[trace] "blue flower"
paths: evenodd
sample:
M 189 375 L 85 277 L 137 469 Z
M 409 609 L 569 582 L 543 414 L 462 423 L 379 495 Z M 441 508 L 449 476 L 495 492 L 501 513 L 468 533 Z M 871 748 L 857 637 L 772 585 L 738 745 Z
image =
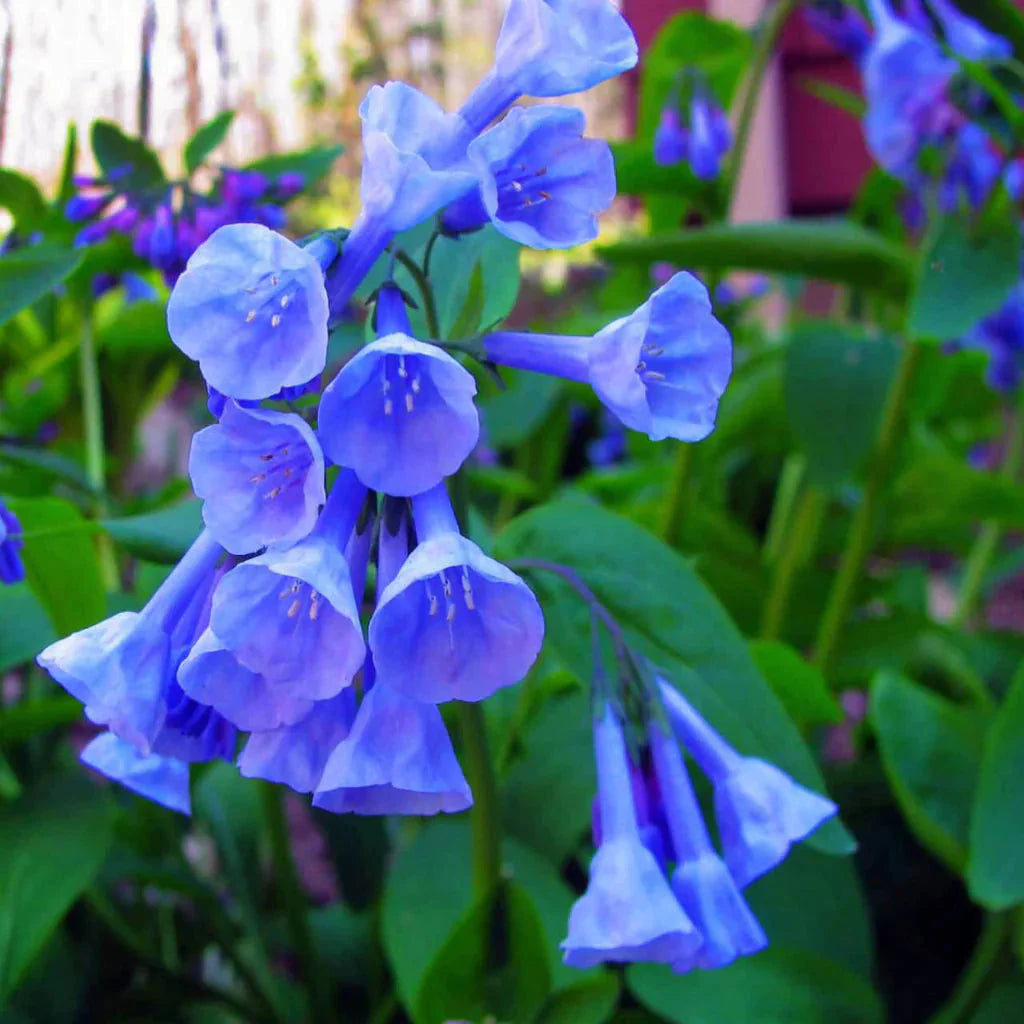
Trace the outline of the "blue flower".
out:
M 672 437 L 687 441 L 699 441 L 713 430 L 718 403 L 731 373 L 731 342 L 727 330 L 714 318 L 706 288 L 689 273 L 678 273 L 633 314 L 615 321 L 592 338 L 508 332 L 497 332 L 482 339 L 487 357 L 497 363 L 556 375 L 590 384 L 603 403 L 629 428 L 647 433 L 654 441 Z
M 439 347 L 412 339 L 398 289 L 384 288 L 378 306 L 378 329 L 387 333 L 358 352 L 324 391 L 319 410 L 319 438 L 325 452 L 336 463 L 353 469 L 365 486 L 391 495 L 408 496 L 426 491 L 459 469 L 479 439 L 479 416 L 474 403 L 476 386 L 472 376 L 457 361 Z
M 258 224 L 235 224 L 218 229 L 193 255 L 173 291 L 168 304 L 168 326 L 174 343 L 189 357 L 197 360 L 208 383 L 223 394 L 238 399 L 258 400 L 274 394 L 284 387 L 304 384 L 323 370 L 326 360 L 328 307 L 322 268 L 332 260 L 336 250 L 330 238 L 322 235 L 304 249 Z
M 678 963 L 691 956 L 700 948 L 702 940 L 674 896 L 657 861 L 641 841 L 633 801 L 626 749 L 621 726 L 611 706 L 606 704 L 601 717 L 594 721 L 594 737 L 603 836 L 591 864 L 587 892 L 575 903 L 570 914 L 567 937 L 561 945 L 564 961 L 571 967 L 588 968 L 607 961 Z
M 712 180 L 719 175 L 722 158 L 732 145 L 731 129 L 724 112 L 708 95 L 696 95 L 693 100 L 690 109 L 690 123 L 688 135 L 688 161 L 695 176 L 701 180 Z
M 669 166 L 677 164 L 686 159 L 689 151 L 688 131 L 684 128 L 677 106 L 673 101 L 663 107 L 654 138 L 654 161 L 661 166 Z
M 726 863 L 737 884 L 744 887 L 779 864 L 785 858 L 794 842 L 800 841 L 837 813 L 836 804 L 797 784 L 779 769 L 759 759 L 741 756 L 718 735 L 674 687 L 662 681 L 660 689 L 671 724 L 683 745 L 709 777 L 714 787 L 715 810 Z
M 23 562 L 19 553 L 23 546 L 22 527 L 16 516 L 0 500 L 0 582 L 7 585 L 15 584 L 24 579 L 25 573 Z
M 188 468 L 195 493 L 203 500 L 203 520 L 219 543 L 232 554 L 244 555 L 271 544 L 287 545 L 310 534 L 325 498 L 323 457 L 313 431 L 299 415 L 266 410 L 242 408 L 228 400 L 219 423 L 203 429 L 194 436 Z
M 803 9 L 805 18 L 812 28 L 822 35 L 834 46 L 853 60 L 859 63 L 869 47 L 871 40 L 871 28 L 863 15 L 853 4 L 835 0 L 820 0 L 820 2 L 805 3 Z
M 1005 59 L 1012 56 L 1013 49 L 1011 43 L 1006 39 L 990 32 L 975 20 L 965 15 L 947 0 L 929 0 L 929 4 L 940 24 L 947 43 L 956 54 L 969 60 L 986 60 Z
M 95 195 L 75 195 L 68 201 L 65 207 L 65 215 L 68 220 L 74 222 L 89 220 L 101 212 L 114 198 L 112 192 Z
M 155 754 L 142 754 L 132 745 L 108 731 L 97 736 L 85 747 L 80 756 L 83 763 L 140 795 L 171 809 L 187 815 L 191 813 L 188 764 L 180 760 Z
M 972 209 L 978 209 L 985 203 L 1003 171 L 1001 157 L 983 128 L 972 122 L 966 122 L 957 134 L 952 155 L 939 186 L 939 204 L 945 211 L 955 211 L 960 207 L 961 199 L 965 199 Z
M 413 499 L 413 510 L 419 544 L 381 595 L 369 626 L 369 639 L 378 681 L 416 700 L 435 703 L 454 699 L 476 701 L 521 680 L 536 659 L 543 640 L 543 617 L 535 597 L 523 581 L 510 570 L 484 555 L 476 545 L 461 536 L 443 484 Z
M 629 25 L 609 0 L 511 0 L 506 11 L 496 45 L 494 66 L 459 111 L 473 131 L 479 132 L 520 96 L 553 97 L 584 91 L 635 66 L 638 58 L 637 44 Z
M 1004 305 L 993 314 L 981 320 L 961 341 L 965 347 L 980 349 L 988 354 L 987 380 L 992 388 L 1004 394 L 1012 394 L 1019 386 L 1024 375 L 1024 285 L 1018 284 L 1011 291 Z

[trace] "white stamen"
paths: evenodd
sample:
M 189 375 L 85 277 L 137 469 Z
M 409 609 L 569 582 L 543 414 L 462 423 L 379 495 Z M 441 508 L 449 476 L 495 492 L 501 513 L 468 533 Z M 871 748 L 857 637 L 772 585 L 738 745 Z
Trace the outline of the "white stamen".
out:
M 405 405 L 407 412 L 411 413 L 414 408 L 414 398 L 412 392 L 406 392 L 405 397 Z
M 267 500 L 273 500 L 279 495 L 281 491 L 281 487 L 276 487 L 269 491 L 265 496 Z
M 278 314 L 274 314 L 271 318 L 271 326 L 276 328 L 281 322 L 281 316 Z
M 297 616 L 301 603 L 299 599 L 295 599 L 289 608 L 287 615 L 290 618 L 294 618 Z
M 405 364 L 405 359 L 404 355 L 399 355 L 399 362 L 398 373 L 401 378 L 405 378 L 409 375 Z
M 282 309 L 286 309 L 291 301 L 291 297 L 285 294 L 280 300 L 280 305 Z
M 317 620 L 319 613 L 319 594 L 314 591 L 311 595 L 311 601 L 309 615 L 310 620 L 315 621 Z
M 437 614 L 439 607 L 439 602 L 435 594 L 429 594 L 429 615 L 433 616 Z
M 414 393 L 418 394 L 421 389 L 421 379 L 418 375 L 414 377 L 411 383 L 411 388 Z
M 389 417 L 393 411 L 393 403 L 391 399 L 387 398 L 384 403 L 384 414 Z
M 465 572 L 462 577 L 462 587 L 466 606 L 468 610 L 475 610 L 475 602 L 470 580 Z
M 246 316 L 246 323 L 250 323 L 254 320 L 257 315 L 257 310 L 249 310 Z

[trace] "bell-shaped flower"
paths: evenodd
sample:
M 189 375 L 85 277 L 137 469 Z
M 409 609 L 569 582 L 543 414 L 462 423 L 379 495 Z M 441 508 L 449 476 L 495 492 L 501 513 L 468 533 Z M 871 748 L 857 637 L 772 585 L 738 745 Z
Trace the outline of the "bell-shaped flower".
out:
M 9 586 L 24 579 L 25 571 L 20 552 L 23 546 L 22 528 L 18 518 L 0 500 L 0 582 Z
M 549 106 L 513 107 L 502 121 L 471 142 L 468 148 L 469 161 L 478 174 L 480 202 L 473 193 L 469 200 L 480 208 L 476 214 L 460 203 L 445 213 L 445 226 L 458 231 L 478 227 L 489 218 L 497 230 L 521 244 L 538 249 L 567 248 L 590 241 L 599 235 L 598 216 L 609 207 L 616 194 L 615 166 L 609 146 L 602 140 L 584 138 L 585 114 L 574 108 Z
M 723 157 L 731 147 L 732 141 L 731 128 L 724 112 L 711 97 L 705 94 L 699 94 L 693 98 L 690 110 L 690 122 L 687 145 L 689 166 L 699 180 L 713 180 L 719 174 Z
M 695 952 L 673 964 L 674 969 L 681 972 L 696 967 L 711 969 L 723 966 L 740 956 L 758 952 L 767 945 L 767 938 L 726 866 L 713 847 L 676 741 L 653 722 L 649 729 L 649 742 L 655 768 L 659 800 L 670 835 L 675 867 L 672 876 L 672 887 L 680 903 L 702 937 L 702 945 Z
M 987 200 L 1003 172 L 1003 160 L 994 143 L 982 127 L 972 122 L 964 123 L 957 133 L 951 156 L 939 186 L 939 207 L 948 212 L 957 212 L 964 201 L 974 210 L 980 209 Z
M 219 423 L 197 432 L 193 439 L 188 471 L 196 494 L 203 500 L 203 520 L 217 541 L 228 551 L 241 556 L 272 544 L 287 545 L 307 536 L 314 526 L 325 497 L 323 456 L 313 431 L 299 415 L 255 408 L 248 410 L 228 400 Z
M 685 272 L 676 274 L 633 314 L 613 322 L 592 338 L 519 332 L 496 332 L 481 339 L 487 357 L 496 363 L 547 373 L 590 384 L 599 398 L 627 427 L 647 433 L 653 441 L 670 437 L 693 442 L 708 436 L 714 426 L 719 401 L 731 374 L 731 336 L 714 316 L 707 291 L 697 279 Z
M 458 470 L 479 439 L 479 417 L 474 401 L 476 386 L 471 374 L 440 347 L 412 339 L 400 292 L 385 287 L 378 302 L 378 328 L 384 335 L 362 349 L 346 364 L 322 394 L 319 415 L 319 437 L 327 456 L 337 464 L 351 468 L 367 487 L 395 496 L 411 496 L 427 490 Z
M 800 841 L 837 813 L 838 809 L 833 802 L 799 785 L 777 768 L 757 758 L 741 756 L 718 735 L 680 693 L 668 683 L 662 682 L 660 689 L 673 731 L 713 783 L 715 811 L 726 863 L 737 884 L 744 887 L 783 861 L 794 843 Z
M 1024 377 L 1024 284 L 1019 284 L 1012 289 L 1002 307 L 994 313 L 982 319 L 961 341 L 962 346 L 983 350 L 989 357 L 986 378 L 992 388 L 1004 394 L 1011 394 L 1016 391 Z
M 378 681 L 416 700 L 437 703 L 453 699 L 476 701 L 521 680 L 534 662 L 542 645 L 544 627 L 541 609 L 527 585 L 509 569 L 483 554 L 478 547 L 460 534 L 443 484 L 413 499 L 413 511 L 419 544 L 380 597 L 369 627 L 369 639 Z
M 947 43 L 954 53 L 969 60 L 993 60 L 1006 59 L 1012 56 L 1013 48 L 1008 39 L 992 33 L 976 20 L 965 15 L 949 0 L 928 0 L 929 5 L 939 22 Z
M 141 612 L 123 612 L 53 643 L 38 656 L 37 661 L 62 686 L 85 705 L 85 714 L 95 723 L 105 725 L 144 754 L 150 753 L 167 717 L 167 696 L 174 682 L 178 646 L 173 637 L 180 620 L 186 615 L 205 579 L 209 578 L 223 551 L 208 532 L 204 531 Z
M 328 306 L 323 269 L 332 262 L 338 248 L 330 236 L 322 235 L 303 248 L 262 225 L 247 223 L 222 226 L 194 252 L 171 294 L 167 312 L 169 332 L 176 345 L 198 364 L 208 384 L 231 398 L 256 400 L 271 396 L 284 387 L 304 384 L 322 371 L 326 363 Z
M 82 751 L 80 759 L 84 764 L 136 793 L 168 808 L 187 815 L 191 813 L 188 764 L 175 758 L 152 754 L 142 754 L 131 744 L 121 739 L 108 730 L 94 738 Z
M 670 102 L 662 110 L 654 137 L 653 152 L 655 163 L 662 166 L 670 166 L 680 163 L 686 159 L 689 151 L 688 131 L 683 125 L 678 108 L 674 102 Z
M 658 863 L 641 841 L 633 801 L 626 748 L 621 726 L 611 706 L 607 704 L 593 726 L 603 833 L 601 843 L 591 863 L 587 891 L 575 903 L 570 914 L 567 937 L 561 945 L 565 964 L 586 969 L 606 961 L 675 963 L 693 954 L 701 946 L 701 939 L 672 892 Z
M 555 97 L 584 91 L 635 66 L 638 58 L 637 44 L 631 28 L 611 0 L 509 0 L 496 45 L 494 66 L 459 111 L 473 131 L 480 131 L 520 96 Z
M 843 0 L 821 0 L 802 5 L 802 12 L 805 19 L 812 28 L 827 39 L 831 44 L 855 62 L 859 63 L 869 47 L 871 39 L 870 25 L 857 7 Z

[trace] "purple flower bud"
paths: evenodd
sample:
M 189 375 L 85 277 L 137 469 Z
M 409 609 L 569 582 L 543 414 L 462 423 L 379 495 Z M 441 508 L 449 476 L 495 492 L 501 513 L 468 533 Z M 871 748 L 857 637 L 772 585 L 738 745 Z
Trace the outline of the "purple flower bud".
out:
M 114 196 L 110 193 L 104 193 L 99 195 L 90 196 L 76 195 L 69 200 L 65 208 L 65 215 L 67 219 L 74 222 L 88 220 L 100 213 L 111 201 Z
M 23 546 L 22 528 L 18 518 L 0 501 L 0 582 L 6 585 L 12 585 L 24 579 L 25 574 L 24 565 L 19 553 Z
M 286 172 L 278 176 L 275 183 L 275 188 L 279 196 L 283 198 L 293 196 L 303 191 L 306 184 L 304 175 L 298 172 Z
M 241 203 L 247 203 L 260 198 L 268 191 L 269 185 L 267 177 L 259 171 L 235 169 L 224 169 L 221 186 L 223 194 L 229 200 Z
M 818 2 L 806 3 L 803 8 L 805 17 L 810 26 L 824 37 L 835 47 L 856 62 L 860 62 L 871 42 L 871 27 L 861 12 L 851 4 L 837 0 L 818 0 Z
M 701 180 L 712 180 L 718 176 L 722 158 L 732 145 L 731 129 L 724 113 L 713 100 L 705 96 L 698 96 L 693 100 L 690 111 L 690 126 L 688 136 L 688 159 L 694 175 Z
M 658 165 L 667 166 L 678 164 L 687 158 L 688 150 L 688 134 L 682 123 L 679 113 L 674 104 L 669 104 L 662 110 L 654 140 L 654 160 Z

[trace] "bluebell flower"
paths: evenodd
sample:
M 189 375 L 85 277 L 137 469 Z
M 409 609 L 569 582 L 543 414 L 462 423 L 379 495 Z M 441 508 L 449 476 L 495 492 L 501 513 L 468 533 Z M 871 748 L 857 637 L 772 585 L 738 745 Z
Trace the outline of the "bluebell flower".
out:
M 986 376 L 989 384 L 993 389 L 1004 394 L 1013 394 L 1019 387 L 1024 376 L 1024 284 L 1018 284 L 1011 291 L 1007 299 L 999 310 L 980 321 L 960 342 L 966 347 L 980 349 L 988 354 L 989 360 Z
M 193 439 L 188 469 L 195 494 L 203 500 L 203 520 L 217 541 L 231 553 L 243 556 L 271 544 L 286 545 L 306 537 L 314 526 L 325 497 L 323 457 L 313 431 L 300 416 L 290 413 L 243 408 L 228 400 L 219 423 L 197 432 Z
M 709 777 L 714 787 L 715 810 L 726 863 L 737 884 L 744 887 L 779 864 L 786 856 L 793 843 L 800 841 L 837 813 L 836 804 L 799 785 L 776 767 L 760 759 L 741 756 L 720 737 L 675 688 L 662 681 L 660 689 L 671 724 L 683 745 Z
M 611 323 L 592 338 L 499 331 L 481 339 L 488 358 L 496 363 L 547 373 L 590 384 L 600 399 L 627 427 L 647 433 L 654 441 L 670 437 L 697 442 L 713 430 L 719 400 L 729 380 L 731 369 L 731 342 L 727 330 L 714 318 L 706 288 L 689 273 L 677 273 L 634 313 Z
M 971 208 L 977 210 L 985 203 L 1003 171 L 1001 157 L 984 129 L 972 122 L 966 122 L 957 133 L 951 157 L 940 182 L 938 198 L 940 207 L 947 212 L 957 211 L 964 199 Z
M 726 865 L 713 847 L 677 744 L 656 722 L 649 727 L 648 739 L 654 763 L 661 806 L 670 835 L 674 864 L 671 881 L 673 891 L 703 940 L 699 949 L 672 964 L 676 972 L 696 968 L 711 969 L 724 966 L 740 956 L 758 952 L 767 945 L 767 937 L 750 909 Z
M 671 166 L 686 160 L 689 150 L 688 130 L 684 127 L 677 105 L 671 100 L 662 110 L 654 138 L 654 146 L 653 153 L 655 162 L 662 166 Z
M 472 375 L 440 347 L 412 339 L 400 291 L 389 287 L 382 289 L 377 308 L 377 327 L 383 336 L 358 351 L 323 392 L 319 414 L 319 439 L 327 456 L 336 463 L 353 469 L 361 481 L 372 489 L 396 496 L 410 496 L 427 490 L 458 470 L 479 439 L 479 416 L 474 403 L 476 388 Z
M 678 963 L 695 954 L 703 941 L 675 897 L 657 861 L 641 841 L 633 801 L 626 748 L 622 728 L 610 704 L 605 706 L 593 725 L 602 826 L 601 843 L 591 863 L 588 890 L 573 906 L 569 920 L 567 938 L 561 943 L 564 961 L 571 967 L 588 968 L 607 961 Z
M 599 233 L 598 216 L 610 206 L 616 194 L 615 166 L 609 146 L 602 140 L 584 138 L 585 114 L 575 108 L 540 106 L 512 108 L 504 119 L 469 144 L 468 157 L 479 178 L 479 190 L 445 211 L 445 226 L 450 230 L 471 230 L 490 220 L 497 230 L 521 244 L 537 249 L 568 248 L 595 239 Z
M 805 3 L 803 7 L 804 16 L 813 29 L 826 38 L 830 43 L 857 63 L 862 60 L 871 42 L 871 28 L 863 14 L 853 4 L 839 0 L 816 0 L 816 2 Z
M 459 112 L 474 132 L 479 132 L 520 96 L 555 97 L 584 91 L 635 66 L 638 58 L 637 44 L 629 25 L 610 0 L 511 0 L 506 10 L 496 45 L 494 66 L 477 87 Z
M 82 751 L 79 759 L 86 765 L 136 793 L 168 808 L 187 815 L 191 812 L 188 764 L 178 759 L 154 754 L 142 754 L 132 745 L 107 730 L 94 738 Z
M 197 360 L 207 382 L 223 394 L 238 399 L 264 399 L 284 387 L 304 384 L 323 370 L 326 361 L 328 305 L 322 269 L 335 257 L 336 245 L 328 236 L 321 236 L 304 248 L 257 224 L 236 224 L 221 228 L 196 250 L 173 290 L 168 305 L 168 326 L 174 343 L 191 358 Z
M 475 187 L 475 175 L 464 165 L 465 151 L 472 136 L 465 122 L 457 114 L 449 114 L 427 96 L 404 82 L 390 82 L 372 87 L 361 105 L 363 160 L 360 189 L 361 211 L 344 244 L 340 260 L 329 276 L 327 285 L 333 318 L 339 317 L 373 264 L 396 233 L 410 229 Z
M 701 180 L 713 180 L 719 174 L 723 157 L 732 145 L 731 128 L 724 112 L 708 94 L 701 92 L 693 98 L 690 108 L 690 121 L 687 146 L 687 159 L 695 177 Z
M 20 552 L 23 546 L 22 528 L 18 518 L 0 501 L 0 582 L 7 585 L 15 584 L 24 579 L 25 571 Z
M 369 639 L 378 681 L 418 701 L 437 703 L 453 699 L 476 701 L 523 679 L 541 649 L 544 625 L 540 607 L 527 585 L 510 570 L 484 555 L 478 547 L 460 534 L 443 483 L 412 500 L 418 545 L 379 600 L 369 626 Z
M 65 207 L 65 215 L 68 220 L 74 222 L 89 220 L 96 216 L 111 202 L 114 197 L 113 193 L 106 192 L 98 195 L 75 195 L 67 203 Z
M 1013 51 L 1012 44 L 1006 39 L 991 32 L 976 20 L 965 15 L 953 4 L 947 0 L 928 0 L 930 6 L 940 24 L 947 43 L 956 54 L 969 60 L 988 60 L 1009 58 Z

